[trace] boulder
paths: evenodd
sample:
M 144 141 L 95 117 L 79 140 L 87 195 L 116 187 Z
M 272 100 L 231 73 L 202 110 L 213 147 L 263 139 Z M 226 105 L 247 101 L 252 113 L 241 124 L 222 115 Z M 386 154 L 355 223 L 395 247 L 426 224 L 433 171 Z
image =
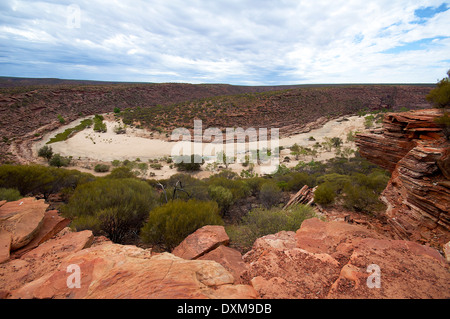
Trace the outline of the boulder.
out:
M 247 267 L 243 260 L 240 252 L 232 248 L 221 245 L 217 248 L 205 254 L 198 258 L 198 260 L 210 260 L 218 262 L 220 264 L 228 271 L 232 274 L 234 278 L 236 283 L 241 283 L 241 276 L 247 269 Z
M 12 237 L 10 250 L 13 251 L 18 249 L 28 244 L 39 231 L 43 224 L 45 212 L 48 206 L 43 200 L 37 200 L 33 198 L 25 198 L 20 200 L 6 203 L 0 207 L 0 228 L 10 233 Z
M 186 259 L 196 259 L 205 254 L 213 250 L 221 245 L 228 245 L 229 241 L 229 238 L 225 231 L 224 226 L 204 226 L 188 236 L 179 244 L 172 252 L 172 254 L 178 257 Z
M 26 253 L 18 259 L 13 259 L 0 265 L 0 290 L 10 291 L 38 278 L 56 269 L 60 264 L 62 260 L 70 255 L 90 246 L 94 238 L 91 231 L 86 230 L 81 232 L 70 232 L 56 237 L 47 241 L 36 248 Z
M 421 245 L 415 242 L 399 240 L 384 240 L 367 238 L 361 241 L 353 251 L 347 264 L 343 266 L 338 278 L 333 284 L 326 298 L 340 299 L 344 298 L 349 299 L 359 298 L 360 299 L 448 299 L 450 295 L 450 275 L 448 266 L 445 261 L 435 249 Z M 374 287 L 375 276 L 379 276 L 379 288 Z
M 152 255 L 150 251 L 132 246 L 126 246 L 110 243 L 106 243 L 98 246 L 82 250 L 65 259 L 56 270 L 12 292 L 9 298 L 62 298 L 79 299 L 83 298 L 92 299 L 177 299 L 234 298 L 245 299 L 258 297 L 257 292 L 249 285 L 234 285 L 234 277 L 223 267 L 214 261 L 200 260 L 186 260 L 167 253 Z M 76 283 L 75 271 L 71 269 L 79 269 L 79 288 L 70 287 L 70 283 Z
M 247 264 L 247 270 L 243 275 L 244 283 L 250 282 L 262 298 L 272 299 L 276 298 L 289 299 L 307 298 L 320 299 L 326 298 L 341 299 L 351 298 L 378 299 L 407 299 L 450 298 L 450 278 L 449 265 L 436 249 L 410 241 L 388 239 L 374 231 L 358 225 L 350 225 L 344 222 L 324 222 L 315 218 L 304 221 L 301 228 L 292 237 L 292 233 L 281 233 L 264 237 L 257 240 L 251 250 L 242 257 Z M 379 270 L 381 284 L 379 289 L 368 284 L 375 268 Z
M 10 249 L 11 245 L 12 237 L 10 233 L 1 229 L 0 230 L 0 264 L 10 259 Z
M 60 216 L 58 211 L 53 210 L 45 212 L 42 226 L 31 241 L 26 245 L 13 253 L 13 258 L 17 258 L 48 240 L 57 234 L 67 226 L 70 222 L 70 220 Z

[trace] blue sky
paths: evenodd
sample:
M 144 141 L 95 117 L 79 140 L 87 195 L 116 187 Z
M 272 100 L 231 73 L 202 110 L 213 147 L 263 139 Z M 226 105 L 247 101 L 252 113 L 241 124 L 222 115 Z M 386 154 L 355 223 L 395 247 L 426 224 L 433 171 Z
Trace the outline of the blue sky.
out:
M 26 77 L 56 77 L 60 78 L 117 81 L 211 83 L 224 83 L 246 85 L 270 85 L 324 83 L 434 83 L 445 76 L 450 66 L 450 1 L 396 0 L 335 0 L 329 1 L 283 0 L 182 0 L 123 1 L 93 0 L 67 1 L 45 0 L 36 1 L 2 0 L 0 4 L 0 75 Z

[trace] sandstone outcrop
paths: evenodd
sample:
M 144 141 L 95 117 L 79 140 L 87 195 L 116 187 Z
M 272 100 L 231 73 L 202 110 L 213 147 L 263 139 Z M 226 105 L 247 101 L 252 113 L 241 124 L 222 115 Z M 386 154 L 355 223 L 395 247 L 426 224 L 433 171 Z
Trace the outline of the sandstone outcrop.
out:
M 252 299 L 260 297 L 252 286 L 240 284 L 240 276 L 246 269 L 239 252 L 222 245 L 230 242 L 222 226 L 204 226 L 185 240 L 184 255 L 199 260 L 187 260 L 168 253 L 154 254 L 150 249 L 114 244 L 105 237 L 94 237 L 92 231 L 71 232 L 66 226 L 68 221 L 58 215 L 56 211 L 46 211 L 42 201 L 27 198 L 17 202 L 3 203 L 1 213 L 3 226 L 9 230 L 0 231 L 0 258 L 4 262 L 0 264 L 0 298 L 76 298 L 104 299 L 117 298 L 136 299 L 147 298 L 170 299 L 222 298 L 227 299 Z M 13 231 L 22 234 L 24 229 L 28 229 L 29 242 L 18 250 L 10 251 L 12 239 L 18 237 Z M 39 223 L 40 227 L 23 227 L 16 223 L 5 226 L 5 222 L 18 215 L 26 217 L 20 219 L 27 225 Z M 71 270 L 79 267 L 80 287 L 72 286 L 70 280 Z M 37 223 L 34 215 L 43 216 Z
M 323 222 L 317 219 L 305 220 L 298 232 L 283 232 L 258 239 L 251 250 L 243 257 L 248 266 L 248 270 L 244 275 L 262 297 L 267 299 L 280 298 L 284 299 L 309 298 L 314 299 L 333 298 L 448 298 L 450 294 L 450 275 L 448 265 L 437 250 L 409 241 L 385 239 L 379 234 L 363 227 L 342 222 Z M 380 287 L 373 287 L 367 282 L 371 280 L 372 266 L 379 270 Z
M 186 259 L 196 259 L 222 245 L 227 245 L 230 240 L 223 226 L 204 226 L 188 236 L 185 240 L 178 245 L 172 252 L 175 256 Z
M 382 134 L 358 134 L 356 143 L 360 150 L 360 154 L 372 162 L 391 171 L 392 177 L 382 195 L 382 199 L 387 205 L 386 215 L 396 232 L 398 238 L 430 243 L 436 247 L 441 247 L 450 240 L 450 185 L 448 169 L 450 158 L 450 144 L 443 131 L 443 127 L 435 122 L 435 119 L 443 115 L 443 110 L 429 109 L 400 113 L 390 113 L 384 117 Z
M 245 299 L 258 297 L 257 292 L 249 285 L 234 285 L 234 277 L 220 265 L 212 261 L 194 261 L 182 259 L 168 253 L 152 255 L 150 250 L 146 250 L 132 246 L 125 246 L 111 243 L 107 243 L 72 254 L 61 263 L 55 272 L 50 273 L 30 283 L 11 293 L 11 298 L 62 298 L 117 299 L 121 298 L 132 299 L 187 299 L 210 298 L 240 298 Z M 80 288 L 69 288 L 67 281 L 70 274 L 67 270 L 70 265 L 77 265 L 80 270 Z
M 0 229 L 4 232 L 8 232 L 11 236 L 10 251 L 16 250 L 28 244 L 40 230 L 43 224 L 46 210 L 48 206 L 43 200 L 36 200 L 33 198 L 25 198 L 18 201 L 8 202 L 4 204 L 0 207 Z M 5 238 L 8 237 L 4 235 L 1 237 Z

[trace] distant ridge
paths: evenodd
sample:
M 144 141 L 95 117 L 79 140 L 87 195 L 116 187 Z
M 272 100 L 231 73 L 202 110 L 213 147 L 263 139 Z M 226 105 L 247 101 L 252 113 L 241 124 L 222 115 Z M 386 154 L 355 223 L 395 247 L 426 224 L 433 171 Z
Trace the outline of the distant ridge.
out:
M 0 76 L 0 88 L 16 87 L 21 86 L 49 86 L 54 85 L 58 86 L 65 85 L 113 85 L 118 84 L 127 85 L 152 85 L 159 84 L 155 82 L 148 82 L 112 81 L 84 80 L 52 78 L 34 78 L 20 77 Z M 341 83 L 335 84 L 331 83 L 327 84 L 304 84 L 282 85 L 238 85 L 218 83 L 202 83 L 200 84 L 191 84 L 200 86 L 209 85 L 213 86 L 216 85 L 224 85 L 238 87 L 243 87 L 266 88 L 269 90 L 278 90 L 297 88 L 322 87 L 333 87 L 364 86 L 390 86 L 394 85 L 423 86 L 435 86 L 435 83 Z M 189 84 L 191 83 L 173 82 L 169 82 L 172 84 Z M 166 83 L 159 83 L 160 84 L 168 84 Z

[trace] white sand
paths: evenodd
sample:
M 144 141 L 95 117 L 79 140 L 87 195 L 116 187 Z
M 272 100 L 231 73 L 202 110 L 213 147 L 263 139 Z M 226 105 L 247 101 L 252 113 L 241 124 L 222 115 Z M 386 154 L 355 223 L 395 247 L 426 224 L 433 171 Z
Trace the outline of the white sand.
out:
M 151 139 L 149 131 L 142 129 L 128 128 L 126 134 L 114 134 L 114 128 L 119 123 L 105 120 L 107 127 L 107 133 L 95 133 L 92 128 L 83 130 L 65 141 L 50 144 L 54 152 L 66 156 L 72 156 L 74 160 L 90 162 L 94 161 L 105 162 L 110 162 L 114 160 L 134 160 L 138 157 L 142 162 L 146 162 L 150 159 L 156 159 L 171 155 L 174 149 L 182 145 L 178 142 L 171 142 L 159 139 Z M 306 147 L 311 147 L 317 142 L 322 143 L 325 137 L 340 137 L 345 142 L 349 131 L 364 131 L 364 117 L 352 116 L 346 121 L 333 120 L 327 123 L 322 127 L 306 133 L 298 134 L 285 138 L 279 139 L 279 146 L 289 147 L 295 144 Z M 78 125 L 84 119 L 80 119 L 45 135 L 42 140 L 34 144 L 33 153 L 37 155 L 37 150 L 58 133 L 62 132 L 68 128 Z M 165 165 L 162 170 L 153 170 L 158 178 L 165 178 L 177 171 L 170 169 Z M 320 152 L 315 160 L 325 160 L 335 156 L 334 152 Z M 244 168 L 238 163 L 229 167 L 238 172 Z M 281 154 L 281 160 L 291 152 L 285 149 Z M 192 149 L 193 143 L 185 142 L 188 149 Z M 311 161 L 310 155 L 306 158 L 300 158 L 300 160 Z M 203 143 L 203 148 L 210 147 L 207 143 Z M 316 141 L 309 141 L 310 136 L 314 137 Z M 292 162 L 288 166 L 296 166 Z M 216 149 L 210 154 L 215 154 Z M 198 154 L 198 149 L 194 153 Z

